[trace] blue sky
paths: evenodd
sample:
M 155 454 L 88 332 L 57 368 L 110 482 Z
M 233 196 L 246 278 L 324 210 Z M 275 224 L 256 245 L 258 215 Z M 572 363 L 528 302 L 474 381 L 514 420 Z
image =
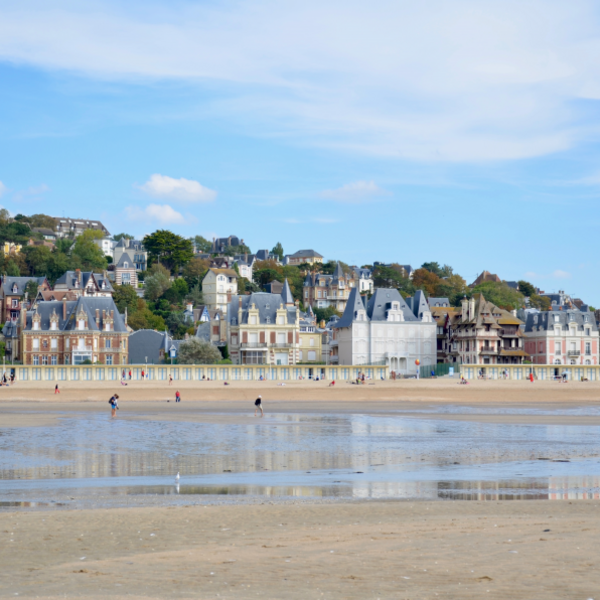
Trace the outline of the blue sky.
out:
M 510 280 L 526 278 L 547 291 L 562 289 L 600 306 L 598 235 L 600 52 L 600 12 L 594 2 L 436 0 L 426 3 L 396 1 L 283 3 L 272 0 L 189 2 L 92 2 L 23 0 L 19 3 L 0 1 L 0 204 L 11 211 L 103 219 L 110 231 L 141 235 L 163 227 L 184 235 L 239 235 L 254 249 L 271 247 L 280 240 L 288 253 L 310 246 L 327 257 L 361 265 L 376 260 L 418 265 L 431 259 L 451 265 L 470 282 L 484 268 Z

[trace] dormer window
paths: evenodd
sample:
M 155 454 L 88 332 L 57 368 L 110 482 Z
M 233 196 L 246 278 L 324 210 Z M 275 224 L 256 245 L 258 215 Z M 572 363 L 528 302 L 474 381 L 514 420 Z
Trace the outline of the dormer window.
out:
M 38 330 L 40 329 L 40 325 L 39 321 L 34 321 L 33 324 L 33 330 Z
M 85 321 L 84 319 L 80 319 L 78 322 L 78 329 L 81 330 L 85 330 Z
M 111 331 L 111 324 L 109 323 L 105 323 L 105 331 Z
M 12 289 L 12 293 L 16 294 L 18 292 L 18 288 L 17 284 L 13 284 Z
M 103 280 L 101 285 L 102 289 L 105 289 L 106 287 L 106 282 Z
M 50 324 L 50 329 L 53 330 L 57 330 L 57 323 L 56 321 L 52 321 Z
M 559 315 L 555 315 L 554 317 L 554 321 L 555 323 L 559 323 L 560 322 L 560 318 Z
M 126 260 L 124 263 L 124 268 L 129 268 L 129 264 Z

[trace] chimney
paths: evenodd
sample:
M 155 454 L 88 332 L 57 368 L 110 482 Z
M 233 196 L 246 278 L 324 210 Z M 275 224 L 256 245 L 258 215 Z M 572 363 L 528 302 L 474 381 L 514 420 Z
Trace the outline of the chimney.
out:
M 193 305 L 190 301 L 190 303 L 187 303 L 187 310 L 191 312 L 193 312 Z
M 461 303 L 462 311 L 462 321 L 465 322 L 468 320 L 468 300 L 464 297 Z
M 114 319 L 114 310 L 111 310 L 110 313 L 111 319 Z
M 127 307 L 125 307 L 124 318 L 124 322 L 126 326 L 127 324 Z
M 25 307 L 25 303 L 21 300 L 21 324 L 22 330 L 25 329 L 26 325 L 26 316 L 27 312 Z
M 66 297 L 66 293 L 63 297 L 62 305 L 63 311 L 63 321 L 66 320 L 67 316 L 67 310 Z
M 474 298 L 470 298 L 468 306 L 469 308 L 468 313 L 469 311 L 469 320 L 470 320 L 474 319 L 475 313 L 475 302 Z
M 95 314 L 96 312 L 96 319 L 95 317 L 97 327 L 100 328 L 100 313 L 99 309 L 96 309 Z

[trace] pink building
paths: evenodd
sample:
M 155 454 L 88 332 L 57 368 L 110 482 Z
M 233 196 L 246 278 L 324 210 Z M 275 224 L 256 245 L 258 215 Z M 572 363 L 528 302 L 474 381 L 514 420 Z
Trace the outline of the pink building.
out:
M 525 351 L 532 356 L 533 364 L 577 365 L 597 365 L 599 354 L 599 332 L 593 313 L 573 310 L 565 311 L 551 311 L 528 314 L 525 329 Z

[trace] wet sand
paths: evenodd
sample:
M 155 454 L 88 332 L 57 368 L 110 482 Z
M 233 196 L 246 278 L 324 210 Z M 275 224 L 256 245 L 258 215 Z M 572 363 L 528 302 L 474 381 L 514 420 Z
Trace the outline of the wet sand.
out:
M 164 598 L 266 598 L 281 599 L 330 598 L 358 599 L 373 598 L 537 599 L 594 598 L 600 589 L 600 570 L 598 566 L 599 502 L 551 503 L 514 501 L 510 503 L 422 502 L 387 502 L 305 506 L 299 505 L 221 506 L 0 514 L 0 597 L 9 597 Z
M 251 502 L 202 505 L 201 497 L 193 506 L 160 506 L 83 510 L 73 509 L 0 512 L 0 598 L 241 598 L 374 598 L 468 598 L 529 599 L 599 598 L 600 574 L 597 541 L 600 530 L 600 501 L 407 501 L 308 502 L 292 499 L 279 503 L 259 498 Z M 427 419 L 427 410 L 435 410 L 435 418 L 498 423 L 543 423 L 557 425 L 600 425 L 600 384 L 595 382 L 560 384 L 552 382 L 477 381 L 465 387 L 447 380 L 378 382 L 373 386 L 340 385 L 330 389 L 326 382 L 293 382 L 283 387 L 269 382 L 242 382 L 226 387 L 215 382 L 133 383 L 125 387 L 104 382 L 66 382 L 57 398 L 48 382 L 21 384 L 0 390 L 0 428 L 49 427 L 67 414 L 108 412 L 107 398 L 115 391 L 121 396 L 118 419 L 195 422 L 222 425 L 244 423 L 243 411 L 253 412 L 252 400 L 262 393 L 267 411 L 285 413 L 398 415 Z M 178 388 L 183 394 L 182 404 L 167 403 Z M 545 415 L 545 410 L 569 413 Z M 440 409 L 463 409 L 443 414 Z M 568 412 L 583 408 L 585 415 Z

